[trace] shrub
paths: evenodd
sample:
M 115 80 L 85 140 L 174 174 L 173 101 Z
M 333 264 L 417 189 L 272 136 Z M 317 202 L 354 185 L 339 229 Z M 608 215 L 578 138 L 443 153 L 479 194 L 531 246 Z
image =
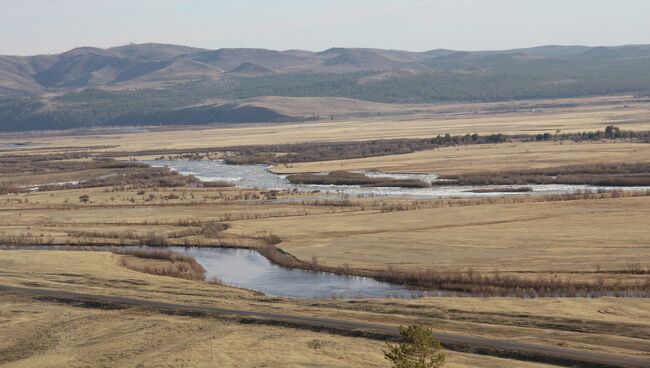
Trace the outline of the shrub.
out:
M 518 170 L 510 170 L 494 172 L 477 172 L 458 175 L 444 175 L 439 177 L 440 181 L 433 182 L 434 185 L 513 185 L 546 184 L 588 185 L 605 186 L 650 186 L 650 163 L 636 163 L 591 164 L 564 166 L 538 169 Z
M 146 259 L 152 259 L 166 261 L 169 263 L 157 264 L 141 264 L 127 261 L 129 259 L 122 259 L 121 264 L 130 269 L 141 272 L 158 275 L 194 280 L 205 280 L 205 269 L 192 257 L 166 250 L 139 249 L 127 248 L 112 251 L 117 254 Z
M 207 187 L 220 188 L 234 187 L 235 185 L 234 183 L 226 181 L 211 181 L 207 182 L 202 182 L 203 187 Z
M 23 193 L 29 191 L 25 188 L 22 188 L 15 185 L 11 184 L 0 183 L 0 195 L 10 194 L 19 193 Z
M 429 187 L 431 184 L 415 179 L 400 179 L 376 177 L 369 177 L 362 173 L 357 173 L 345 171 L 334 171 L 325 175 L 319 174 L 296 174 L 287 176 L 287 180 L 293 183 L 300 184 L 336 185 L 354 185 L 378 187 L 401 187 L 420 188 Z

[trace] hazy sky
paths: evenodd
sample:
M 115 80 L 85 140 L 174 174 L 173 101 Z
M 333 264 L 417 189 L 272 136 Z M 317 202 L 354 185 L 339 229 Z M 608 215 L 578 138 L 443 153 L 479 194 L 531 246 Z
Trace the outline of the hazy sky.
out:
M 214 49 L 225 47 L 259 47 L 275 49 L 299 49 L 320 50 L 334 46 L 392 48 L 418 51 L 439 48 L 448 48 L 465 50 L 502 49 L 550 44 L 610 45 L 640 43 L 650 43 L 650 1 L 646 0 L 348 0 L 65 0 L 0 0 L 0 54 L 20 54 L 55 53 L 79 46 L 114 46 L 128 43 L 158 42 L 180 44 Z

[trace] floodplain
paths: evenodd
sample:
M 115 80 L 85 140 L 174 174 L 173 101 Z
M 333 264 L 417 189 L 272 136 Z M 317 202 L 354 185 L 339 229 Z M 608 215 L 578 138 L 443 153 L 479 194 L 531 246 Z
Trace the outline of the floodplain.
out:
M 211 181 L 140 162 L 164 156 L 145 152 L 169 150 L 169 155 L 205 150 L 201 159 L 229 157 L 228 147 L 317 142 L 369 141 L 387 138 L 433 138 L 441 135 L 494 134 L 552 134 L 596 131 L 615 124 L 625 131 L 640 132 L 650 130 L 648 104 L 626 96 L 623 103 L 613 98 L 540 112 L 522 111 L 450 115 L 408 116 L 403 120 L 385 117 L 346 121 L 241 126 L 42 136 L 2 136 L 5 145 L 0 154 L 0 285 L 124 297 L 188 305 L 209 306 L 356 322 L 397 325 L 421 321 L 441 332 L 513 341 L 644 360 L 650 353 L 650 251 L 647 244 L 650 215 L 650 191 L 646 188 L 589 188 L 554 194 L 518 191 L 437 198 L 414 198 L 406 196 L 351 196 L 271 188 L 249 188 L 215 178 Z M 169 315 L 153 308 L 123 307 L 113 309 L 62 300 L 5 292 L 0 295 L 0 325 L 11 334 L 0 335 L 0 363 L 9 367 L 32 366 L 48 361 L 53 366 L 68 366 L 87 357 L 100 366 L 109 360 L 125 366 L 137 355 L 143 365 L 211 366 L 211 359 L 246 367 L 261 364 L 254 355 L 236 363 L 237 351 L 254 345 L 268 364 L 342 366 L 383 366 L 382 342 L 375 337 L 288 324 L 244 321 L 226 316 Z M 606 136 L 590 142 L 524 141 L 449 146 L 402 154 L 279 164 L 269 170 L 279 174 L 348 171 L 457 175 L 600 164 L 644 164 L 650 159 L 649 143 L 628 138 Z M 183 258 L 147 257 L 112 252 L 112 246 L 249 247 L 284 267 L 370 277 L 418 290 L 429 288 L 442 293 L 438 296 L 368 299 L 321 295 L 317 298 L 290 298 L 265 295 L 199 277 L 181 277 Z M 541 367 L 555 362 L 543 354 L 533 354 L 529 363 L 513 352 L 480 351 L 470 343 L 450 353 L 449 366 Z M 78 250 L 48 250 L 48 246 L 79 246 Z M 83 249 L 89 246 L 106 246 L 106 251 Z M 8 146 L 13 142 L 29 142 L 36 145 Z

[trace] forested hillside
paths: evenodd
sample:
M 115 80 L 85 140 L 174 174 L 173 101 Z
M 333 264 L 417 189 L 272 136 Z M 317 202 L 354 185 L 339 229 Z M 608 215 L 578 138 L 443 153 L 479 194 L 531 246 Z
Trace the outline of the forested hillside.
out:
M 612 47 L 550 46 L 505 51 L 461 52 L 446 50 L 415 52 L 390 50 L 333 48 L 322 52 L 245 49 L 206 50 L 172 45 L 145 44 L 124 46 L 110 49 L 78 48 L 62 54 L 27 57 L 0 56 L 0 131 L 11 131 L 133 125 L 200 124 L 219 122 L 265 122 L 309 119 L 309 116 L 286 116 L 271 109 L 242 104 L 237 100 L 262 96 L 317 97 L 342 97 L 379 102 L 404 103 L 428 103 L 454 101 L 498 101 L 503 100 L 570 97 L 626 93 L 650 95 L 650 45 Z

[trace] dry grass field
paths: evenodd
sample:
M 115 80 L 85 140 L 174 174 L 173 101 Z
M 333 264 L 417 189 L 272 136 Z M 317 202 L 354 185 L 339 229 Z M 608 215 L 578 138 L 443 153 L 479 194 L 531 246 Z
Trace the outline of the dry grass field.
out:
M 214 284 L 145 274 L 125 269 L 119 263 L 120 256 L 99 252 L 50 251 L 5 251 L 0 251 L 0 283 L 6 284 L 109 295 L 116 295 L 171 302 L 279 312 L 396 324 L 421 320 L 441 331 L 451 331 L 498 338 L 633 355 L 650 354 L 650 309 L 646 300 L 609 298 L 589 299 L 445 298 L 428 298 L 413 300 L 382 300 L 350 302 L 336 300 L 304 301 L 261 297 L 255 293 Z M 381 354 L 382 342 L 286 328 L 234 323 L 230 320 L 165 315 L 142 309 L 102 310 L 2 294 L 0 298 L 0 324 L 4 333 L 0 335 L 0 362 L 9 367 L 45 366 L 133 366 L 133 360 L 144 366 L 210 366 L 209 351 L 210 326 L 214 326 L 213 360 L 237 367 L 272 366 L 303 366 L 310 362 L 315 366 L 385 366 Z M 449 367 L 540 367 L 544 365 L 450 352 Z M 253 348 L 257 354 L 241 354 Z
M 650 162 L 650 145 L 641 143 L 622 143 L 600 142 L 595 143 L 553 142 L 527 142 L 523 143 L 490 144 L 453 147 L 445 147 L 437 149 L 406 154 L 355 159 L 300 163 L 293 163 L 289 165 L 279 165 L 272 168 L 272 172 L 283 173 L 322 172 L 341 170 L 378 170 L 386 172 L 430 173 L 443 174 L 457 174 L 478 171 L 529 169 L 582 164 L 633 162 Z
M 121 310 L 111 311 L 81 308 L 9 296 L 0 296 L 0 325 L 3 329 L 0 339 L 0 363 L 4 367 L 70 367 L 81 366 L 104 367 L 260 367 L 264 366 L 273 367 L 386 367 L 381 351 L 383 342 L 272 326 L 249 325 L 244 328 L 238 323 L 212 319 L 172 316 L 137 310 Z M 452 352 L 448 354 L 448 367 L 456 368 L 481 367 L 535 368 L 552 367 L 547 365 Z
M 284 240 L 279 246 L 302 259 L 316 258 L 323 264 L 347 265 L 357 268 L 386 268 L 391 266 L 413 269 L 439 268 L 446 269 L 472 269 L 486 271 L 523 271 L 562 272 L 563 270 L 594 271 L 598 268 L 609 269 L 624 269 L 628 263 L 639 263 L 645 267 L 650 266 L 650 253 L 647 248 L 648 222 L 650 218 L 650 197 L 558 202 L 513 204 L 495 204 L 381 213 L 376 211 L 315 215 L 302 218 L 275 218 L 236 222 L 228 232 L 245 234 L 251 232 L 272 231 Z
M 421 201 L 420 207 L 406 211 L 383 212 L 379 207 L 395 202 L 388 200 L 359 200 L 356 205 L 345 206 L 306 204 L 300 202 L 301 195 L 288 195 L 294 201 L 280 204 L 260 199 L 244 200 L 246 193 L 260 193 L 233 189 L 173 189 L 118 191 L 106 191 L 102 187 L 4 196 L 0 201 L 0 236 L 20 236 L 45 240 L 52 238 L 58 243 L 91 243 L 102 237 L 91 233 L 117 234 L 128 231 L 135 235 L 146 236 L 149 232 L 171 234 L 192 228 L 191 223 L 210 220 L 225 222 L 231 226 L 216 239 L 188 237 L 209 244 L 221 240 L 252 246 L 259 244 L 255 239 L 268 234 L 275 234 L 283 241 L 279 246 L 302 259 L 309 260 L 315 257 L 323 264 L 350 266 L 356 268 L 384 269 L 391 266 L 413 268 L 472 269 L 486 271 L 517 271 L 558 272 L 568 269 L 583 271 L 608 270 L 623 270 L 632 262 L 647 268 L 650 263 L 646 240 L 648 219 L 650 215 L 650 197 L 594 199 L 533 203 L 480 203 L 476 205 L 428 208 L 437 201 Z M 82 205 L 78 198 L 83 194 L 89 194 L 90 202 Z M 178 199 L 166 199 L 174 192 Z M 183 239 L 169 240 L 183 245 Z
M 25 152 L 36 149 L 40 152 L 63 147 L 106 146 L 108 151 L 133 151 L 164 148 L 173 149 L 291 143 L 337 141 L 352 141 L 376 139 L 433 137 L 447 133 L 454 135 L 472 133 L 484 134 L 493 133 L 513 134 L 517 133 L 530 134 L 542 133 L 591 131 L 601 129 L 608 125 L 617 125 L 626 130 L 650 130 L 650 103 L 625 97 L 612 97 L 608 104 L 607 98 L 581 99 L 576 107 L 559 107 L 533 111 L 514 109 L 518 105 L 499 104 L 507 112 L 496 112 L 484 111 L 484 106 L 472 104 L 429 106 L 438 113 L 405 116 L 371 117 L 338 121 L 325 121 L 310 123 L 267 124 L 232 126 L 203 127 L 176 129 L 164 129 L 133 133 L 62 135 L 17 137 L 13 136 L 0 137 L 0 143 L 28 141 L 47 145 L 34 148 L 23 148 Z M 546 101 L 550 104 L 574 104 L 574 100 Z M 542 105 L 545 101 L 535 101 Z

